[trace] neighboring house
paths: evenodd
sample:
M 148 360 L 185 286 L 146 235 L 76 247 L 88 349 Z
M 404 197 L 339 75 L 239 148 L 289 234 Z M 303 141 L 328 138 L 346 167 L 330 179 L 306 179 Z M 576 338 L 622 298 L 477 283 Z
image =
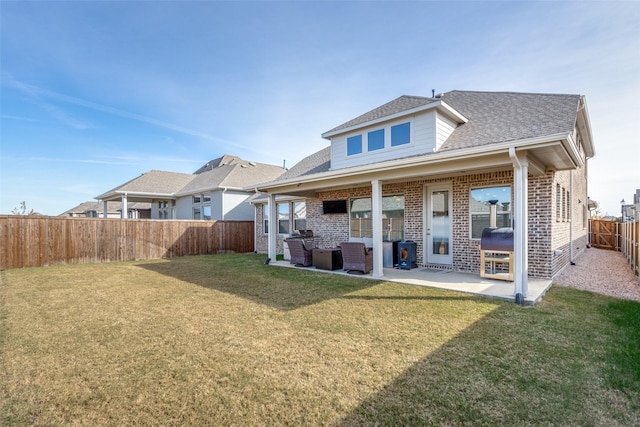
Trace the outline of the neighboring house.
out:
M 402 96 L 322 134 L 330 146 L 304 159 L 274 181 L 257 185 L 258 190 L 267 193 L 266 199 L 256 201 L 256 248 L 273 259 L 283 251 L 283 238 L 301 228 L 312 230 L 316 244 L 321 247 L 333 247 L 344 241 L 363 241 L 374 250 L 374 277 L 383 276 L 383 241 L 396 239 L 416 241 L 418 265 L 479 273 L 480 238 L 483 229 L 490 225 L 491 200 L 497 207 L 497 226 L 514 226 L 515 293 L 526 296 L 528 276 L 550 278 L 556 274 L 586 247 L 589 211 L 587 192 L 587 160 L 595 154 L 585 97 L 578 95 L 453 91 L 433 97 Z M 269 219 L 278 217 L 278 234 L 269 225 Z M 296 217 L 294 212 L 304 212 L 304 218 Z M 301 218 L 305 225 L 296 227 Z
M 254 184 L 275 179 L 284 172 L 283 167 L 247 161 L 235 156 L 225 155 L 207 163 L 192 174 L 153 170 L 146 173 L 96 197 L 104 203 L 115 200 L 127 207 L 131 202 L 146 202 L 151 204 L 151 219 L 238 220 L 254 220 L 254 210 L 249 201 L 255 194 Z
M 635 193 L 633 195 L 633 204 L 625 204 L 625 200 L 622 198 L 621 205 L 621 222 L 631 221 L 635 221 L 639 219 L 640 205 L 640 189 L 636 189 Z
M 88 201 L 68 210 L 58 216 L 79 218 L 82 217 L 90 217 L 122 218 L 122 202 L 108 202 L 107 207 L 107 215 L 104 214 L 104 203 L 92 201 Z M 129 203 L 127 207 L 127 218 L 138 219 L 146 219 L 151 218 L 151 203 Z

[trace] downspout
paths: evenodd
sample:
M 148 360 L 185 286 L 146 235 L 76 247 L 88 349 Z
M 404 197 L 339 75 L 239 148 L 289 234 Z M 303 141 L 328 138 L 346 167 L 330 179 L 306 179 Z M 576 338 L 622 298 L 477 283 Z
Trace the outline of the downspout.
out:
M 225 194 L 227 191 L 228 187 L 221 187 L 223 191 L 222 190 L 221 203 L 221 218 L 224 222 L 225 218 L 225 209 L 224 211 L 225 205 L 224 203 L 225 199 Z
M 575 265 L 574 258 L 573 230 L 573 201 L 574 197 L 573 188 L 573 170 L 569 170 L 570 175 L 569 192 L 570 193 L 569 208 L 569 227 L 570 225 L 569 234 L 569 242 L 570 246 L 569 250 L 570 258 L 570 265 Z

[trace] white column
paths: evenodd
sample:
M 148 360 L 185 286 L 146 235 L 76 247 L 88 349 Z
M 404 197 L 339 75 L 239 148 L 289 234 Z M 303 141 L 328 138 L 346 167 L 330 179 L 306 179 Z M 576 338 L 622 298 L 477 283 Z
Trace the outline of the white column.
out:
M 278 223 L 276 204 L 276 198 L 275 194 L 269 193 L 268 198 L 268 256 L 272 261 L 276 261 L 277 247 Z
M 372 180 L 372 226 L 373 248 L 373 277 L 380 277 L 384 276 L 383 267 L 383 249 L 382 210 L 382 183 L 378 180 Z
M 125 219 L 128 217 L 127 214 L 128 209 L 127 198 L 127 194 L 125 193 L 122 197 L 122 202 L 121 219 Z
M 510 149 L 510 154 L 514 167 L 514 260 L 515 264 L 514 269 L 514 293 L 517 301 L 520 297 L 526 298 L 528 289 L 528 222 L 527 218 L 528 214 L 528 162 L 526 158 L 520 159 L 514 149 Z
M 108 202 L 105 200 L 102 201 L 103 205 L 103 218 L 108 218 Z

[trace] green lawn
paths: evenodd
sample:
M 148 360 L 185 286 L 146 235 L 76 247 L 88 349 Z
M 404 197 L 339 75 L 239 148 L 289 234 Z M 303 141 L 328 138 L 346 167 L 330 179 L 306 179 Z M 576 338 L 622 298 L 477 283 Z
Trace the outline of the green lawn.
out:
M 447 291 L 264 265 L 265 255 L 233 254 L 119 263 L 46 267 L 0 271 L 0 425 L 272 425 L 531 425 L 640 425 L 640 304 L 555 286 L 534 308 Z

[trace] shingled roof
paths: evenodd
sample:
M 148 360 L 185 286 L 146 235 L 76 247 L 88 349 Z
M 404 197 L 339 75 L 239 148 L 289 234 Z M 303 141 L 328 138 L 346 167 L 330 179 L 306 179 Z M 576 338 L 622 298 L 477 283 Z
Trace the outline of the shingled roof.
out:
M 330 133 L 347 128 L 372 121 L 405 111 L 424 106 L 438 101 L 438 98 L 429 98 L 418 96 L 412 96 L 404 95 L 368 112 L 330 130 L 324 133 Z
M 573 131 L 576 120 L 580 95 L 544 94 L 500 92 L 494 93 L 488 92 L 453 91 L 441 95 L 442 100 L 468 118 L 468 122 L 457 127 L 440 149 L 442 151 L 479 146 L 494 143 L 513 141 L 563 133 L 568 134 Z
M 442 101 L 466 118 L 467 122 L 459 125 L 440 148 L 438 152 L 450 151 L 499 143 L 562 134 L 568 135 L 574 130 L 581 95 L 520 93 L 506 92 L 450 91 L 435 98 L 404 95 L 328 131 L 324 135 L 359 125 L 365 125 L 370 122 L 437 102 Z M 296 178 L 326 172 L 331 169 L 330 161 L 331 149 L 327 147 L 305 158 L 280 177 L 277 181 Z M 434 153 L 426 153 L 421 156 L 428 156 Z
M 261 163 L 246 161 L 236 156 L 225 155 L 207 163 L 192 174 L 152 170 L 141 175 L 96 197 L 100 199 L 108 199 L 124 193 L 134 193 L 142 198 L 149 198 L 160 195 L 167 197 L 174 197 L 225 188 L 243 188 L 251 185 L 274 180 L 280 176 L 284 171 L 283 167 Z

